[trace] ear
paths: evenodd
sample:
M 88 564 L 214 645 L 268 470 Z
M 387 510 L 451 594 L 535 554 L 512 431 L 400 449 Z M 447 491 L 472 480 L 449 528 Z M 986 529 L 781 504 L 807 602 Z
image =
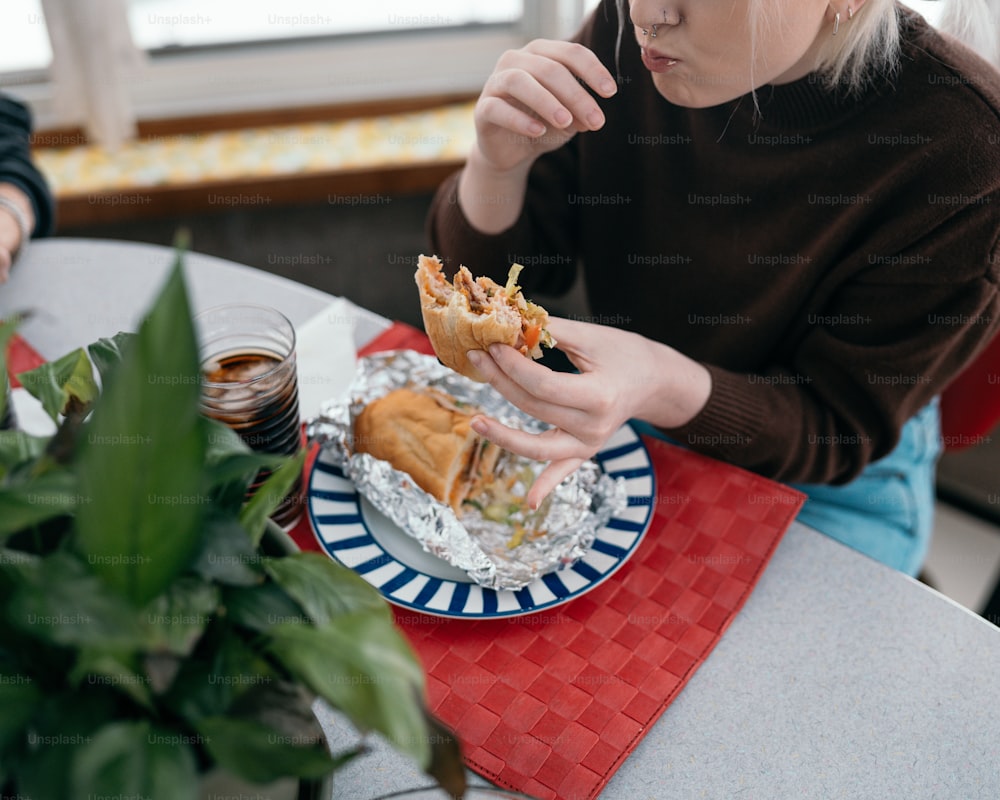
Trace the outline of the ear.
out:
M 840 13 L 842 23 L 846 22 L 858 12 L 865 4 L 867 0 L 831 0 L 828 13 L 828 17 L 832 20 L 837 13 Z
M 850 21 L 851 17 L 858 13 L 868 0 L 832 0 L 826 11 L 826 17 L 829 22 L 833 22 L 834 17 L 840 14 L 840 24 L 843 25 Z

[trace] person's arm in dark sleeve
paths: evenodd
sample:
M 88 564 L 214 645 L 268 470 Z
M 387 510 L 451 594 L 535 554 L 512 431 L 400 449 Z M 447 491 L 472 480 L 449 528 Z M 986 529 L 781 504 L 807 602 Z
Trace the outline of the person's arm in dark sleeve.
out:
M 52 194 L 45 178 L 31 159 L 30 138 L 32 127 L 30 112 L 22 103 L 0 94 L 0 185 L 6 185 L 23 193 L 30 203 L 33 222 L 31 235 L 36 238 L 51 234 L 54 227 L 54 206 Z

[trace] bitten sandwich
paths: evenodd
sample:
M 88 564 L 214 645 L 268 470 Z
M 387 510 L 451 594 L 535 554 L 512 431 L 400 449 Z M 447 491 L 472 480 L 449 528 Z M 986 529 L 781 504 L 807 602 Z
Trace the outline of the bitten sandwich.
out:
M 466 266 L 461 266 L 451 283 L 444 276 L 439 258 L 420 255 L 415 278 L 420 292 L 421 308 L 425 329 L 437 356 L 443 364 L 471 379 L 479 381 L 484 379 L 467 359 L 466 353 L 471 350 L 485 350 L 493 343 L 503 343 L 515 348 L 526 356 L 537 359 L 542 355 L 541 345 L 551 347 L 556 344 L 545 328 L 549 317 L 544 308 L 526 300 L 516 282 L 522 267 L 517 263 L 512 266 L 505 287 L 486 277 L 474 278 Z
M 368 404 L 355 420 L 353 445 L 355 453 L 368 453 L 409 474 L 418 486 L 459 513 L 464 500 L 480 491 L 483 485 L 492 478 L 501 448 L 473 432 L 469 423 L 477 410 L 459 403 L 448 394 L 431 389 L 420 390 L 398 389 Z

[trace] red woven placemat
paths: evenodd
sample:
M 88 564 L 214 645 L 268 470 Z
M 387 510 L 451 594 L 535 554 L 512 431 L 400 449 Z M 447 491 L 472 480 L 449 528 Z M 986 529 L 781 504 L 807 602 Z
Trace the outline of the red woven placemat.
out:
M 796 491 L 737 468 L 651 438 L 643 438 L 654 466 L 655 492 L 651 527 L 631 559 L 604 583 L 568 603 L 525 617 L 471 621 L 439 618 L 396 608 L 396 619 L 425 665 L 430 709 L 459 734 L 468 766 L 497 784 L 545 799 L 588 800 L 596 796 L 709 653 L 745 602 L 805 497 Z M 407 326 L 394 326 L 364 352 L 410 346 L 429 352 L 424 334 Z M 320 550 L 306 517 L 292 534 L 304 549 Z
M 6 365 L 12 389 L 22 386 L 15 375 L 31 370 L 45 363 L 45 359 L 18 334 L 14 334 L 8 344 L 8 349 L 6 355 Z

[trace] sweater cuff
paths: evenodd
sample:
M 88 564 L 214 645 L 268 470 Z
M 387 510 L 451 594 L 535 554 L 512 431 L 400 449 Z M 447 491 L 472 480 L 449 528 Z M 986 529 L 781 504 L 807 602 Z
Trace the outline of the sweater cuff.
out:
M 752 461 L 751 455 L 758 445 L 758 440 L 765 423 L 761 407 L 748 398 L 746 375 L 733 373 L 710 365 L 704 365 L 711 375 L 712 389 L 708 401 L 702 410 L 687 424 L 664 431 L 673 439 L 694 450 L 740 466 Z
M 460 170 L 448 177 L 439 188 L 434 202 L 434 206 L 443 206 L 450 212 L 436 214 L 432 223 L 432 242 L 436 245 L 440 240 L 476 241 L 504 241 L 524 226 L 524 210 L 507 229 L 494 234 L 483 233 L 471 225 L 461 207 L 458 194 L 461 175 Z
M 47 236 L 52 233 L 54 225 L 54 201 L 43 179 L 32 180 L 27 176 L 8 171 L 0 179 L 0 183 L 6 183 L 15 187 L 25 194 L 31 204 L 35 219 L 34 227 L 31 238 L 35 239 Z

